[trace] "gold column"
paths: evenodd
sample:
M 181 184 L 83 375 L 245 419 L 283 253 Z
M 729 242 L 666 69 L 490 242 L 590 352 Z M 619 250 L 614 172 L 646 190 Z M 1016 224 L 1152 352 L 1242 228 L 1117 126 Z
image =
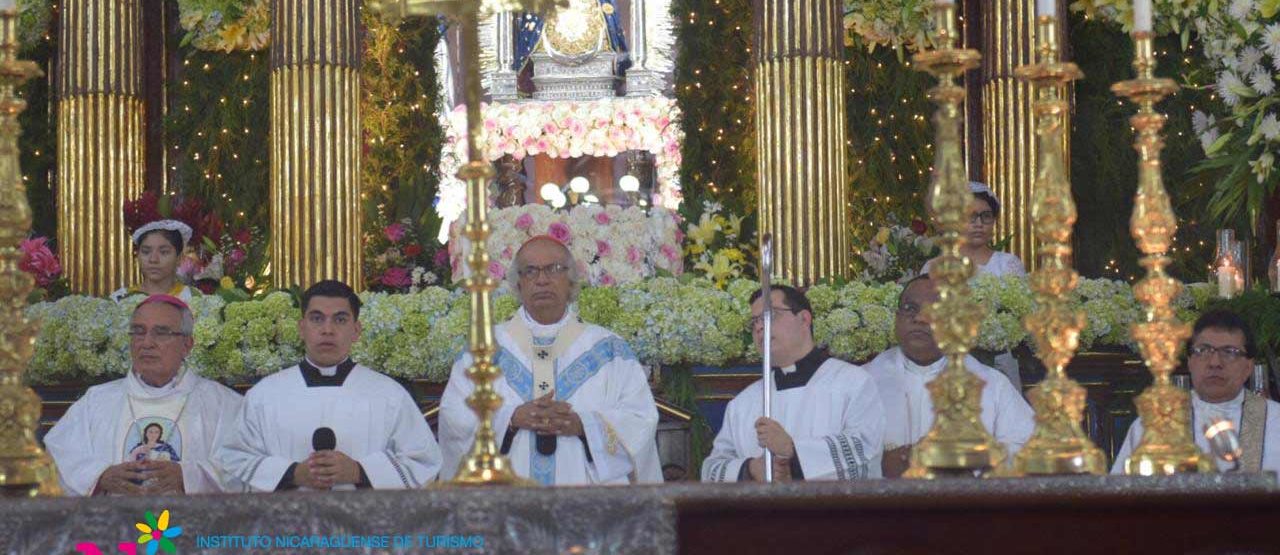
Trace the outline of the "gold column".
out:
M 361 127 L 359 109 L 360 76 L 359 0 L 272 0 L 270 103 L 271 117 L 270 151 L 271 177 L 271 260 L 274 286 L 308 286 L 322 279 L 339 279 L 359 289 L 362 285 L 362 238 L 360 186 Z
M 73 292 L 102 296 L 135 281 L 134 258 L 122 214 L 123 203 L 142 194 L 144 178 L 144 106 L 142 96 L 142 21 L 140 0 L 66 0 L 60 11 L 55 98 L 57 102 L 57 170 L 58 220 L 57 247 Z
M 53 460 L 40 447 L 34 436 L 41 413 L 41 400 L 23 381 L 22 375 L 30 360 L 38 325 L 25 319 L 25 301 L 33 286 L 33 279 L 18 267 L 23 255 L 18 247 L 30 229 L 32 216 L 19 170 L 18 137 L 20 133 L 18 116 L 26 107 L 26 102 L 16 97 L 15 90 L 23 81 L 42 74 L 34 62 L 17 60 L 16 10 L 0 11 L 0 297 L 6 300 L 0 304 L 0 495 L 19 497 L 60 494 L 60 486 Z
M 811 284 L 822 278 L 847 276 L 849 263 L 848 212 L 845 178 L 845 125 L 842 6 L 838 0 L 754 0 L 756 65 L 755 74 L 760 237 L 771 232 L 775 240 L 775 275 L 799 285 Z
M 1039 265 L 1032 215 L 1033 189 L 1039 147 L 1036 138 L 1035 93 L 1032 85 L 1016 78 L 1015 72 L 1018 67 L 1035 63 L 1035 0 L 982 0 L 982 50 L 988 54 L 981 69 L 982 97 L 983 177 L 1002 203 L 996 234 L 997 238 L 1013 234 L 1009 250 L 1021 258 L 1031 271 Z M 1063 136 L 1062 163 L 1069 173 L 1069 152 L 1070 118 Z M 1056 40 L 1066 39 L 1061 25 Z M 1059 11 L 1065 13 L 1065 5 L 1060 2 Z M 1070 102 L 1064 87 L 1060 92 Z

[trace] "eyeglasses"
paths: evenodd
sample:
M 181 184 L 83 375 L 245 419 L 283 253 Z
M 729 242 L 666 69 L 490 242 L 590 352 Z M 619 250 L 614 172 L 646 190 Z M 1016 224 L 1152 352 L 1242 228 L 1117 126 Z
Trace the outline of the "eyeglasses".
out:
M 1219 356 L 1220 360 L 1225 363 L 1233 362 L 1247 356 L 1246 351 L 1238 347 L 1232 346 L 1227 346 L 1217 347 L 1206 344 L 1194 345 L 1188 350 L 1191 357 L 1208 359 L 1216 352 Z
M 995 221 L 995 214 L 991 211 L 984 211 L 982 212 L 970 215 L 969 220 L 969 224 L 980 223 L 984 225 L 992 225 Z
M 188 335 L 180 331 L 164 327 L 157 327 L 149 330 L 142 327 L 130 327 L 128 334 L 133 342 L 141 341 L 149 337 L 158 343 L 166 343 L 178 337 L 182 337 Z
M 557 277 L 565 274 L 570 269 L 566 265 L 558 263 L 554 263 L 543 266 L 535 266 L 529 265 L 518 269 L 518 276 L 522 279 L 533 280 L 545 274 L 549 277 Z
M 782 313 L 790 313 L 795 314 L 799 312 L 799 310 L 793 308 L 773 306 L 772 310 L 775 314 Z M 750 327 L 754 329 L 755 327 L 763 322 L 763 314 L 755 316 L 753 316 L 749 322 Z

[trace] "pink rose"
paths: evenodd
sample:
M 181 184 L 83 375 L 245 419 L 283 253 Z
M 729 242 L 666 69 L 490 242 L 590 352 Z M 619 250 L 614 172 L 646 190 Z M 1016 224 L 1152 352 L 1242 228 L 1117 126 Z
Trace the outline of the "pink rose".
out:
M 594 218 L 597 223 L 601 225 L 606 225 L 611 222 L 611 218 L 607 212 L 602 211 L 597 213 Z
M 201 272 L 203 268 L 199 261 L 193 257 L 187 256 L 182 259 L 177 270 L 177 274 L 189 280 L 197 274 Z
M 20 269 L 32 275 L 39 287 L 46 287 L 56 280 L 62 270 L 59 260 L 51 251 L 46 244 L 49 238 L 43 237 L 23 240 L 20 245 L 23 256 L 19 264 Z
M 401 267 L 388 268 L 381 278 L 382 284 L 389 287 L 401 288 L 405 288 L 412 285 L 412 277 L 409 269 Z
M 639 264 L 643 260 L 643 256 L 641 252 L 633 246 L 627 248 L 627 259 L 630 264 L 634 265 Z
M 668 244 L 661 245 L 660 251 L 662 255 L 672 262 L 677 262 L 680 258 L 679 254 L 674 247 Z
M 497 280 L 505 279 L 506 273 L 506 267 L 500 262 L 496 261 L 492 261 L 489 266 L 488 270 L 491 277 Z
M 510 245 L 503 250 L 500 257 L 504 260 L 511 260 L 513 257 L 513 249 Z
M 405 236 L 406 232 L 405 226 L 402 224 L 397 222 L 389 225 L 384 228 L 384 234 L 389 241 L 398 242 L 402 240 Z
M 567 225 L 561 222 L 555 222 L 550 225 L 548 229 L 548 235 L 560 242 L 567 245 L 571 239 L 571 230 Z
M 600 284 L 603 286 L 611 286 L 615 284 L 615 280 L 611 275 L 607 273 L 603 273 L 600 279 Z
M 534 221 L 532 215 L 529 213 L 524 213 L 519 216 L 515 222 L 515 227 L 520 230 L 526 231 L 533 225 Z
M 602 258 L 610 256 L 612 253 L 612 248 L 610 243 L 606 241 L 601 240 L 597 240 L 596 243 L 598 256 Z

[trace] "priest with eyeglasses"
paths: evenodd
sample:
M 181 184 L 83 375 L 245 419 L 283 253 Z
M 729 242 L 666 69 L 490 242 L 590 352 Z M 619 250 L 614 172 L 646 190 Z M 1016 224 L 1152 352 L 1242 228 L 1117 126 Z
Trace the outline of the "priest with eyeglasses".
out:
M 580 322 L 574 303 L 579 287 L 579 269 L 569 248 L 551 236 L 537 236 L 524 243 L 514 256 L 514 267 L 507 273 L 512 292 L 518 295 L 522 305 L 515 316 L 494 328 L 498 349 L 493 360 L 504 375 L 493 384 L 503 403 L 493 417 L 494 432 L 517 474 L 543 485 L 625 484 L 663 482 L 655 436 L 659 416 L 644 369 L 627 343 L 605 328 Z M 441 479 L 452 478 L 472 446 L 478 422 L 465 400 L 475 388 L 464 372 L 474 361 L 468 352 L 455 363 L 440 405 L 440 438 L 444 461 Z
M 1268 471 L 1280 472 L 1280 404 L 1244 387 L 1252 373 L 1258 350 L 1253 330 L 1239 314 L 1225 310 L 1215 310 L 1204 313 L 1194 324 L 1192 337 L 1189 344 L 1187 365 L 1191 376 L 1191 433 L 1199 449 L 1213 457 L 1206 431 L 1217 423 L 1226 422 L 1238 433 L 1240 451 L 1234 454 L 1234 461 L 1216 458 L 1219 470 L 1250 472 Z M 1142 438 L 1144 428 L 1140 417 L 1131 426 L 1112 469 L 1113 474 L 1125 473 L 1125 464 Z
M 128 329 L 132 367 L 126 377 L 92 387 L 76 401 L 43 439 L 56 465 L 64 491 L 73 496 L 105 495 L 188 494 L 243 490 L 244 485 L 213 464 L 213 452 L 221 437 L 230 433 L 243 398 L 227 387 L 197 375 L 183 364 L 193 345 L 194 316 L 186 303 L 177 297 L 162 294 L 149 296 L 134 309 Z

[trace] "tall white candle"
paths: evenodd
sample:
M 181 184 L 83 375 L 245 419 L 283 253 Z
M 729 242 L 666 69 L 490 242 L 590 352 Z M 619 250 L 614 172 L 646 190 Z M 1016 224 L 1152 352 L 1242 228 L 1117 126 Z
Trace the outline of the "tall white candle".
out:
M 1134 32 L 1152 32 L 1152 4 L 1151 0 L 1134 0 L 1133 6 L 1134 18 Z
M 1037 0 L 1036 5 L 1037 15 L 1041 17 L 1056 17 L 1057 0 Z

